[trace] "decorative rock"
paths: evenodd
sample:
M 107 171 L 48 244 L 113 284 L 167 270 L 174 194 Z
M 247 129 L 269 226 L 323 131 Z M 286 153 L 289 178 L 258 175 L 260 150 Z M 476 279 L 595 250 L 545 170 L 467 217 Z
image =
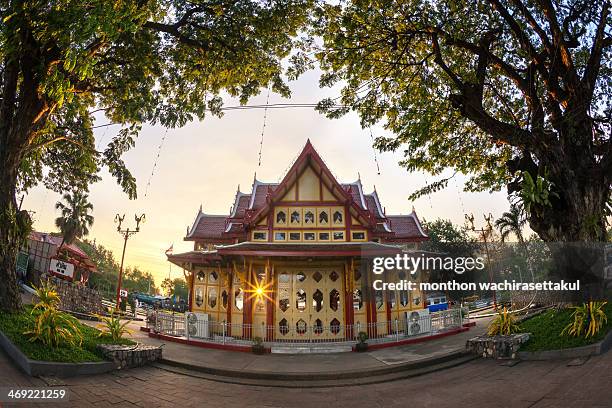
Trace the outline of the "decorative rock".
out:
M 103 353 L 106 359 L 113 361 L 118 369 L 139 367 L 162 359 L 162 351 L 161 347 L 142 344 L 140 343 L 136 345 L 115 345 L 101 344 L 97 346 Z
M 470 352 L 480 355 L 484 358 L 509 359 L 516 359 L 518 351 L 521 345 L 529 340 L 531 334 L 527 333 L 521 333 L 519 334 L 515 334 L 503 336 L 502 335 L 494 336 L 479 336 L 469 339 L 466 343 L 466 349 Z

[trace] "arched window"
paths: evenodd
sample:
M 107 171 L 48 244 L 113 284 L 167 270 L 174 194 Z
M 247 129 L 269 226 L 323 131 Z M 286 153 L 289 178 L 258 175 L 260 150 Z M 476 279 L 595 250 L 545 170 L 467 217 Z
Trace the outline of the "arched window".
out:
M 319 224 L 324 225 L 328 224 L 329 222 L 329 216 L 327 212 L 328 211 L 320 211 L 319 214 Z
M 209 274 L 209 283 L 216 283 L 218 279 L 218 275 L 217 272 L 214 271 Z
M 360 289 L 355 289 L 353 293 L 353 304 L 354 310 L 359 310 L 363 307 L 363 303 L 362 292 Z
M 304 215 L 304 223 L 307 224 L 314 224 L 315 221 L 315 217 L 313 212 L 311 211 L 306 211 Z
M 293 211 L 291 214 L 291 219 L 290 217 L 291 223 L 292 224 L 298 224 L 301 222 L 300 219 L 300 213 L 297 211 Z
M 225 310 L 227 310 L 228 302 L 228 292 L 225 290 L 224 289 L 221 295 L 222 303 L 222 308 Z
M 244 293 L 242 289 L 241 288 L 237 288 L 234 293 L 234 303 L 237 310 L 241 311 L 243 308 L 243 299 Z
M 384 304 L 384 298 L 382 290 L 376 290 L 375 293 L 375 295 L 376 309 L 382 309 L 382 308 Z
M 330 306 L 331 310 L 336 311 L 339 309 L 340 303 L 340 294 L 337 289 L 333 289 L 330 293 Z
M 343 222 L 343 215 L 341 211 L 338 210 L 333 213 L 333 220 L 334 224 L 342 224 Z
M 283 211 L 278 211 L 278 213 L 276 215 L 276 223 L 279 224 L 285 224 L 286 222 L 286 213 Z
M 323 306 L 323 293 L 318 289 L 314 292 L 313 297 L 313 303 L 312 303 L 314 310 L 318 312 L 322 310 Z
M 204 295 L 203 288 L 199 287 L 196 288 L 196 292 L 195 301 L 197 306 L 200 307 L 204 302 Z
M 301 312 L 305 310 L 306 306 L 306 300 L 307 298 L 306 293 L 303 289 L 299 289 L 296 293 L 296 309 Z
M 213 287 L 210 287 L 208 291 L 208 306 L 213 309 L 216 308 L 217 302 L 217 289 Z

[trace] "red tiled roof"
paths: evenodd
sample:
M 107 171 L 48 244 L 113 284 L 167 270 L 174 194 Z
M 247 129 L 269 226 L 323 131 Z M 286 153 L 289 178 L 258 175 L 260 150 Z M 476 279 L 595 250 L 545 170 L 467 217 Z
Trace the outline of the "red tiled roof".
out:
M 255 181 L 253 194 L 255 196 L 251 198 L 251 202 L 250 209 L 257 210 L 263 207 L 266 203 L 266 198 L 268 194 L 273 192 L 275 188 L 278 184 L 272 184 L 262 183 L 258 181 Z
M 396 238 L 423 237 L 427 236 L 421 232 L 417 223 L 415 219 L 412 215 L 391 215 L 386 217 L 389 221 L 390 229 L 394 232 Z
M 232 223 L 226 228 L 225 232 L 230 233 L 239 233 L 243 232 L 243 227 L 242 223 Z
M 248 239 L 245 228 L 255 225 L 264 215 L 272 204 L 268 199 L 279 200 L 289 184 L 297 177 L 299 167 L 318 163 L 322 174 L 324 173 L 333 185 L 338 187 L 334 191 L 338 194 L 338 198 L 343 201 L 349 198 L 353 201 L 351 208 L 361 221 L 373 228 L 373 233 L 391 240 L 407 240 L 427 238 L 419 224 L 416 214 L 391 216 L 385 217 L 376 191 L 370 194 L 364 194 L 361 181 L 340 184 L 329 170 L 312 145 L 308 141 L 302 152 L 285 176 L 282 183 L 265 183 L 255 179 L 252 186 L 252 192 L 247 194 L 237 191 L 232 209 L 229 215 L 209 215 L 203 214 L 201 209 L 192 228 L 187 235 L 186 240 L 213 240 L 213 242 L 231 241 L 242 233 L 242 239 Z
M 217 251 L 190 251 L 185 253 L 173 254 L 166 254 L 167 260 L 179 266 L 183 266 L 181 264 L 185 262 L 206 263 L 208 262 L 217 261 L 221 259 L 217 254 Z
M 30 233 L 29 239 L 42 242 L 47 242 L 57 247 L 62 243 L 62 236 L 55 236 L 45 233 L 44 233 L 34 231 Z M 83 251 L 77 246 L 73 244 L 64 244 L 63 248 L 68 250 L 77 255 L 85 259 L 89 259 L 87 254 Z
M 226 220 L 227 216 L 219 215 L 209 215 L 200 213 L 192 230 L 188 236 L 195 238 L 220 238 L 226 227 Z
M 361 191 L 357 183 L 350 183 L 346 184 L 341 184 L 345 191 L 346 191 L 350 194 L 353 200 L 360 208 L 364 209 L 362 200 Z
M 233 214 L 233 218 L 244 218 L 245 212 L 246 208 L 247 210 L 251 199 L 251 195 L 249 194 L 243 194 L 241 195 L 240 195 L 235 206 Z
M 373 195 L 369 194 L 364 196 L 368 210 L 376 217 L 379 218 L 385 218 L 384 214 L 381 214 L 376 203 L 376 199 Z

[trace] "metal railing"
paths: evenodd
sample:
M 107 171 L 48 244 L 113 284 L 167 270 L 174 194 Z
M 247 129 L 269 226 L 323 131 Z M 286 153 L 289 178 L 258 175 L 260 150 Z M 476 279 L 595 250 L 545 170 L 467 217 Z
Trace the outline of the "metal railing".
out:
M 303 321 L 291 324 L 273 326 L 262 324 L 246 324 L 228 323 L 224 321 L 203 320 L 203 314 L 170 314 L 157 311 L 147 317 L 147 327 L 154 332 L 190 340 L 222 344 L 251 345 L 258 341 L 270 345 L 277 344 L 285 346 L 294 345 L 298 346 L 306 344 L 353 343 L 358 342 L 360 332 L 366 332 L 369 344 L 378 343 L 397 342 L 414 337 L 431 335 L 460 327 L 464 324 L 464 317 L 460 309 L 453 309 L 410 318 L 363 324 L 358 322 L 350 325 L 325 325 L 318 322 L 307 324 Z

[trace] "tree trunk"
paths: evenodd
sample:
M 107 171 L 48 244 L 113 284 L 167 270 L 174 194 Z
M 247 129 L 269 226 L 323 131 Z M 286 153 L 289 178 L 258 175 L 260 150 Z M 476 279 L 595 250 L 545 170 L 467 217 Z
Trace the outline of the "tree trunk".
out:
M 554 175 L 550 178 L 559 197 L 551 199 L 551 205 L 539 213 L 532 209 L 529 219 L 530 227 L 550 246 L 554 267 L 552 274 L 554 279 L 572 282 L 580 281 L 580 292 L 565 293 L 566 300 L 570 302 L 603 298 L 604 283 L 603 276 L 605 242 L 607 238 L 605 208 L 609 193 L 609 181 L 607 176 L 596 177 L 586 169 L 575 168 L 571 169 L 565 168 L 564 172 L 574 176 L 560 177 Z
M 41 73 L 47 69 L 41 69 L 41 62 L 45 60 L 40 53 L 45 49 L 39 45 L 27 24 L 20 24 L 29 19 L 22 16 L 23 4 L 16 1 L 16 16 L 7 21 L 8 31 L 12 36 L 10 41 L 19 45 L 14 48 L 19 51 L 5 56 L 3 78 L 1 86 L 0 113 L 0 292 L 0 310 L 15 311 L 21 309 L 21 299 L 17 284 L 15 267 L 17 253 L 21 244 L 25 242 L 31 226 L 31 221 L 26 211 L 17 211 L 16 194 L 19 168 L 26 153 L 26 148 L 31 142 L 37 130 L 45 125 L 50 109 L 46 102 L 40 95 Z
M 19 161 L 12 157 L 7 145 L 6 136 L 0 142 L 0 167 L 2 171 L 0 178 L 0 310 L 12 312 L 21 310 L 21 298 L 17 283 L 16 268 L 16 258 L 22 236 L 21 228 L 27 213 L 22 212 L 18 213 L 15 194 Z

